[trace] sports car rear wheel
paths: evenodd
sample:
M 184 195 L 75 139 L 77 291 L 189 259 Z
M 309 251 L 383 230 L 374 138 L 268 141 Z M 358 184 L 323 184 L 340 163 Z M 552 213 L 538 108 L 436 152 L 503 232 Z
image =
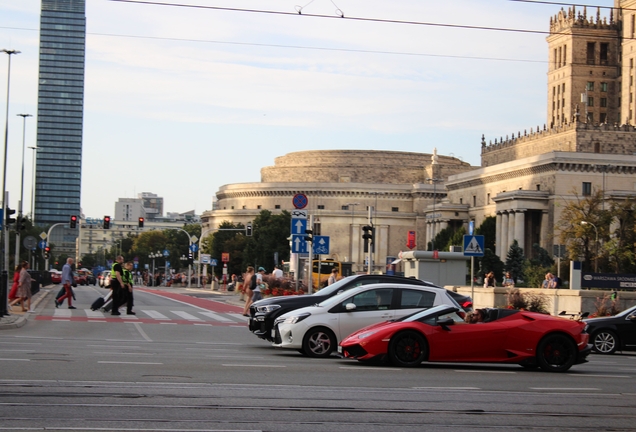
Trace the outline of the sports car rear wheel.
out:
M 569 370 L 576 360 L 577 354 L 577 349 L 576 345 L 571 339 L 561 334 L 547 335 L 538 345 L 537 354 L 537 361 L 542 370 L 549 372 L 563 372 Z
M 613 354 L 617 350 L 618 346 L 618 339 L 615 333 L 609 330 L 601 330 L 592 335 L 592 341 L 593 347 L 595 351 L 601 354 Z
M 309 330 L 306 334 L 303 343 L 303 349 L 306 355 L 310 357 L 322 358 L 330 356 L 336 347 L 337 343 L 335 336 L 329 329 L 322 327 L 317 327 Z
M 391 340 L 389 345 L 388 354 L 390 362 L 395 366 L 406 367 L 413 367 L 418 365 L 427 358 L 428 352 L 428 348 L 426 340 L 419 333 L 412 331 L 405 331 L 395 335 Z

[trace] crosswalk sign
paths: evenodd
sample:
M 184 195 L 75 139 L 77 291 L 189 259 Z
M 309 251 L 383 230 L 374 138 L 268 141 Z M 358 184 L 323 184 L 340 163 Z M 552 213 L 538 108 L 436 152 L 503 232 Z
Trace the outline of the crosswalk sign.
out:
M 463 238 L 464 242 L 463 243 L 464 256 L 480 257 L 484 256 L 484 235 L 464 235 Z

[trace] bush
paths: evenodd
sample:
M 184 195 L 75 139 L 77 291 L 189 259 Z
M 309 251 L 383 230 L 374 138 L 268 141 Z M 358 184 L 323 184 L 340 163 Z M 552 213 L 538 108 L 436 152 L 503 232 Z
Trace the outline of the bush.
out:
M 595 302 L 595 312 L 590 315 L 590 317 L 597 317 L 612 316 L 617 314 L 621 311 L 618 307 L 618 303 L 619 299 L 617 295 L 611 294 L 606 294 L 601 298 L 597 297 L 597 299 Z
M 527 310 L 528 311 L 549 314 L 547 307 L 549 302 L 549 297 L 542 293 L 522 293 L 518 288 L 510 288 L 507 292 L 506 297 L 509 309 Z

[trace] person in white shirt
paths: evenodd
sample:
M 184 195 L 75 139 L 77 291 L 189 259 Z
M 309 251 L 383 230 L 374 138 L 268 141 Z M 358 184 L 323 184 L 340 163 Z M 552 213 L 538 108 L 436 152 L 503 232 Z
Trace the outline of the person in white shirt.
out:
M 282 279 L 283 277 L 283 271 L 279 268 L 281 267 L 277 265 L 274 270 L 272 274 L 275 279 Z
M 327 285 L 331 285 L 335 283 L 337 280 L 338 271 L 335 267 L 332 271 L 330 276 L 329 276 Z
M 261 288 L 261 287 L 263 283 L 263 276 L 265 272 L 265 270 L 263 267 L 259 267 L 257 272 L 255 276 L 256 278 L 256 285 L 253 291 L 252 299 L 252 303 L 261 299 L 262 299 Z

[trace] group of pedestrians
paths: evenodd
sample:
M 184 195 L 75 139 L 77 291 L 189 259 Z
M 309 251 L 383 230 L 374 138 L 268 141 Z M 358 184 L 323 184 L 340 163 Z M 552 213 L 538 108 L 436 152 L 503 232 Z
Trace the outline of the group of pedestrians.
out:
M 135 315 L 136 313 L 132 310 L 134 301 L 133 296 L 133 275 L 132 271 L 134 263 L 130 262 L 123 264 L 124 260 L 122 255 L 117 257 L 111 268 L 112 310 L 110 314 L 116 316 L 121 315 L 118 309 L 126 303 L 126 307 L 127 315 Z
M 13 284 L 8 297 L 9 299 L 9 306 L 12 307 L 19 303 L 20 303 L 23 312 L 33 312 L 31 305 L 31 284 L 33 280 L 28 272 L 29 264 L 27 261 L 22 261 L 16 268 L 14 274 Z

